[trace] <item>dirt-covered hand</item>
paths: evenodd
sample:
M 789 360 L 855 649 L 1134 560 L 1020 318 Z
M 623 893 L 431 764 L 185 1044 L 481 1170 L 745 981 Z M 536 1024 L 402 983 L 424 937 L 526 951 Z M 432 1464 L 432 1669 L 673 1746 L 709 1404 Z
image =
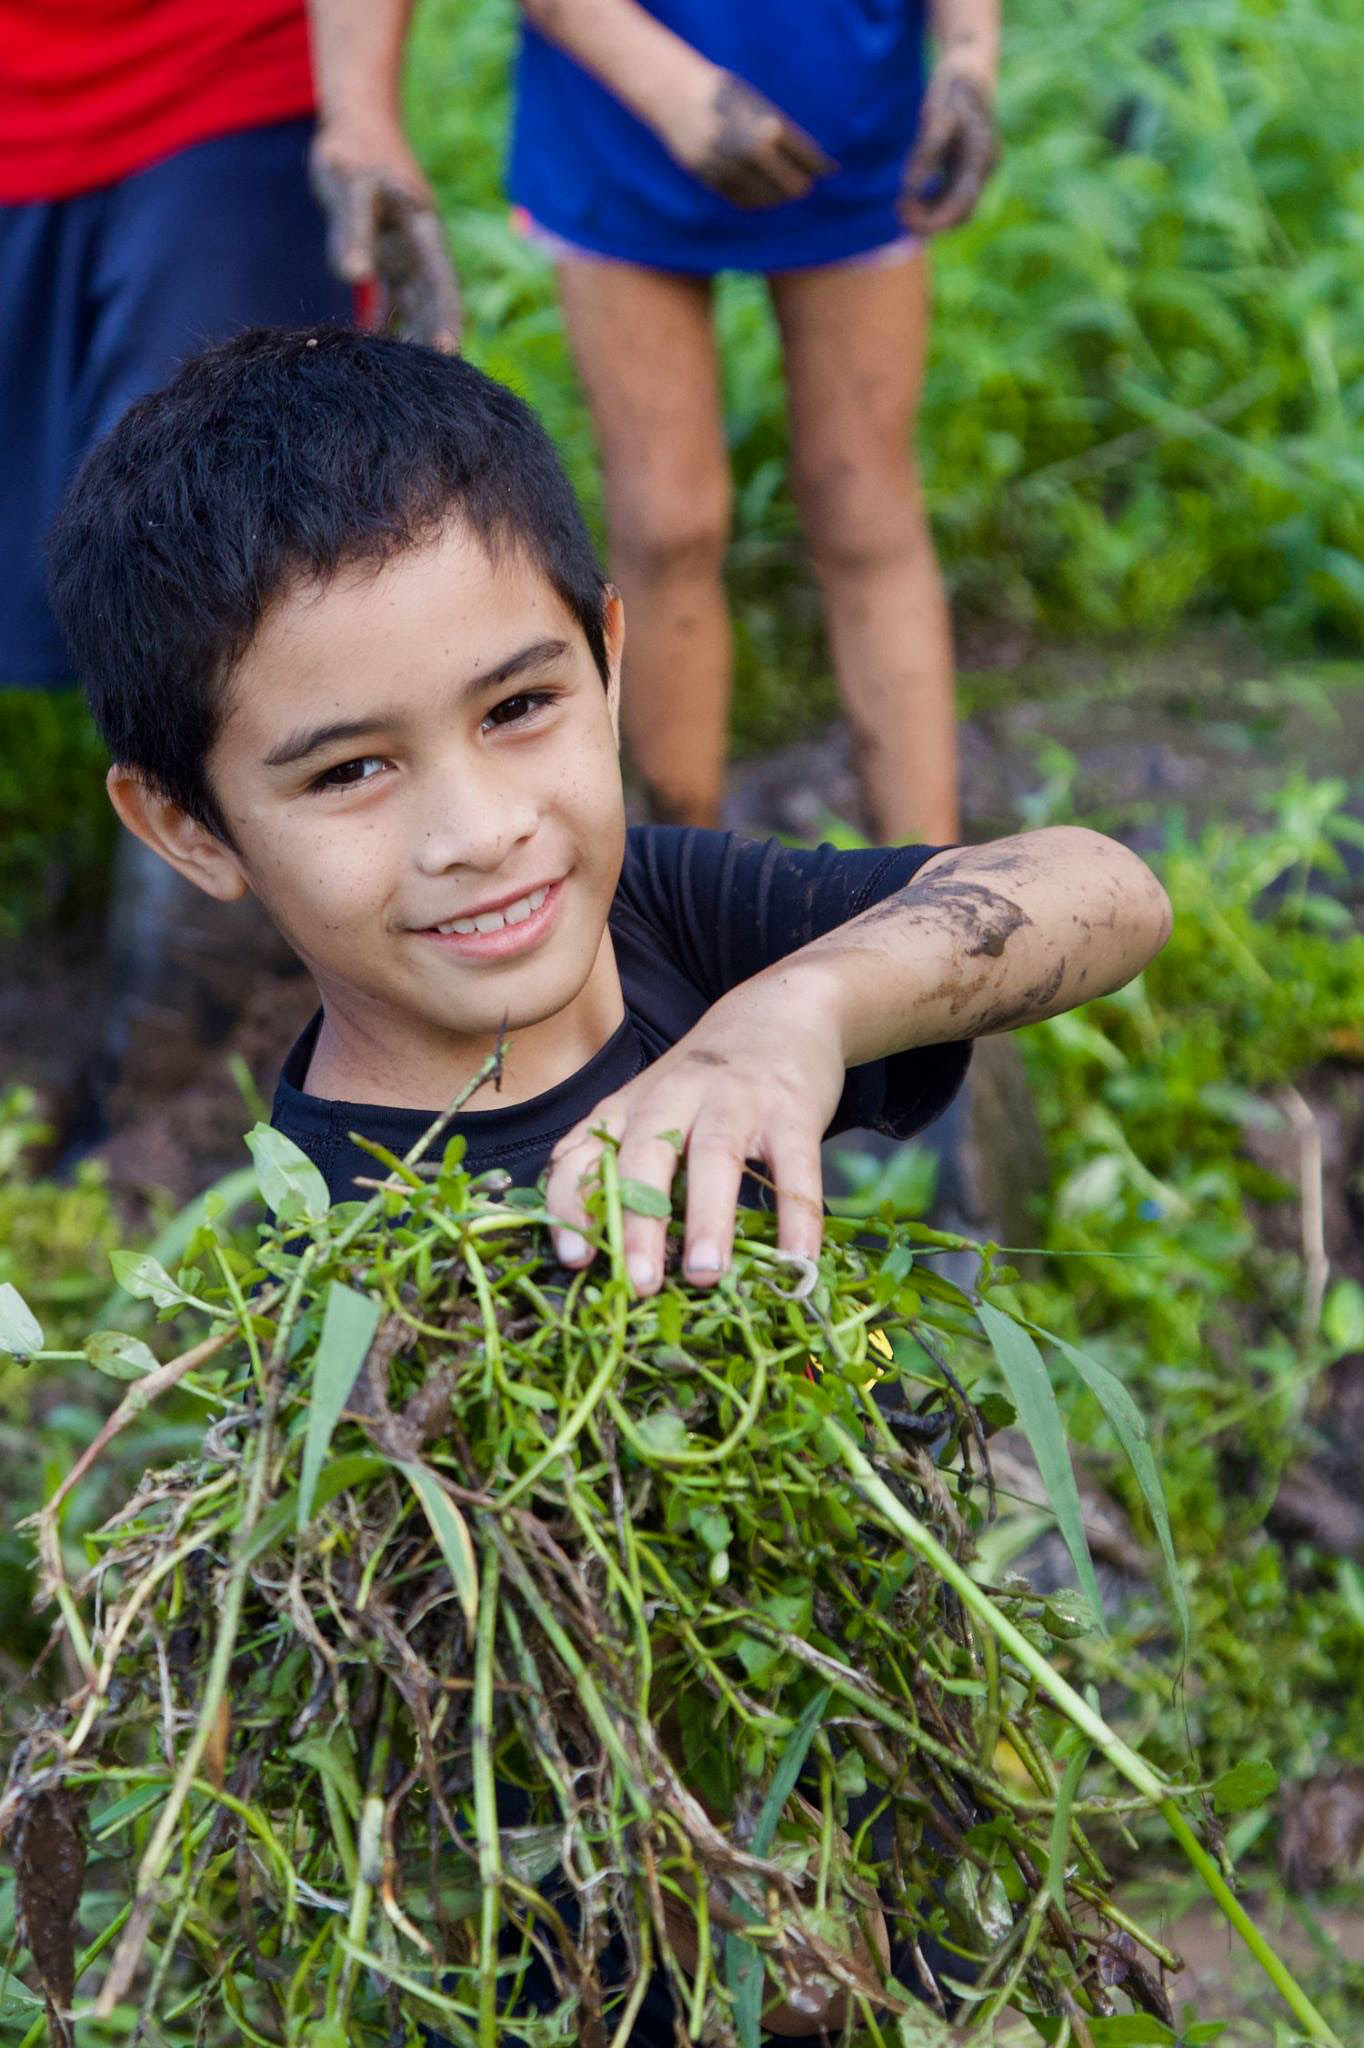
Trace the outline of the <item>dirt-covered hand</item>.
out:
M 433 193 L 401 133 L 351 130 L 340 124 L 323 124 L 314 141 L 310 162 L 312 186 L 328 220 L 328 258 L 335 272 L 348 283 L 373 282 L 379 293 L 379 316 L 409 339 L 449 350 L 459 347 L 462 319 L 458 285 L 444 239 Z
M 803 197 L 816 180 L 837 168 L 818 143 L 764 95 L 734 74 L 710 68 L 682 84 L 672 98 L 662 139 L 677 159 L 703 182 L 741 209 L 760 209 Z
M 804 1014 L 761 976 L 724 996 L 687 1035 L 627 1086 L 608 1097 L 557 1144 L 551 1159 L 546 1194 L 557 1255 L 565 1265 L 584 1266 L 592 1258 L 584 1198 L 599 1172 L 605 1136 L 616 1141 L 619 1179 L 656 1191 L 647 1215 L 626 1201 L 623 1236 L 626 1262 L 637 1295 L 653 1295 L 663 1280 L 668 1202 L 674 1178 L 685 1159 L 687 1174 L 684 1274 L 694 1284 L 712 1285 L 728 1267 L 745 1164 L 757 1160 L 777 1190 L 778 1246 L 796 1257 L 814 1258 L 822 1239 L 821 1142 L 845 1084 L 840 1036 L 814 1005 Z
M 900 201 L 900 213 L 911 232 L 927 237 L 959 224 L 970 216 L 998 159 L 997 131 L 990 94 L 978 76 L 945 66 L 933 73 L 925 96 L 919 134 L 905 168 Z

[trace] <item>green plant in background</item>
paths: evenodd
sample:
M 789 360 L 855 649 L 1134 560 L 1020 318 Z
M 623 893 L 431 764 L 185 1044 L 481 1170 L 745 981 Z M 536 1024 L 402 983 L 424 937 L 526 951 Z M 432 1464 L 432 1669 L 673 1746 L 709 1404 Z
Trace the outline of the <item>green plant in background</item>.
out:
M 33 925 L 56 915 L 73 919 L 102 905 L 117 824 L 102 788 L 107 759 L 76 693 L 0 689 L 0 943 L 14 940 Z
M 0 1290 L 17 1289 L 34 1308 L 55 1348 L 79 1347 L 92 1323 L 117 1322 L 117 1340 L 60 1362 L 35 1365 L 0 1346 L 0 1453 L 4 1462 L 6 1511 L 0 1529 L 0 1680 L 11 1699 L 22 1694 L 34 1699 L 63 1675 L 52 1663 L 36 1678 L 31 1669 L 49 1631 L 35 1611 L 32 1548 L 17 1534 L 17 1522 L 40 1507 L 97 1437 L 118 1399 L 129 1369 L 118 1343 L 123 1341 L 137 1357 L 155 1337 L 150 1314 L 110 1285 L 109 1263 L 125 1233 L 102 1164 L 86 1160 L 66 1179 L 43 1178 L 30 1169 L 34 1152 L 50 1143 L 52 1132 L 38 1117 L 32 1091 L 15 1086 L 0 1096 Z M 78 1558 L 85 1534 L 108 1514 L 121 1489 L 132 1487 L 145 1464 L 185 1452 L 201 1439 L 205 1416 L 199 1402 L 183 1399 L 160 1405 L 122 1435 L 109 1459 L 74 1491 L 65 1520 L 66 1538 Z M 154 1255 L 175 1259 L 201 1218 L 205 1200 L 217 1200 L 231 1216 L 255 1190 L 248 1171 L 221 1184 L 217 1196 L 201 1197 L 178 1216 L 166 1217 L 163 1204 L 152 1202 L 144 1233 Z
M 1094 1582 L 1055 1402 L 1033 1335 L 1007 1311 L 990 1257 L 969 1295 L 934 1269 L 942 1234 L 878 1221 L 831 1222 L 818 1264 L 776 1253 L 770 1216 L 744 1217 L 733 1269 L 717 1290 L 634 1301 L 624 1272 L 622 1211 L 661 1199 L 603 1162 L 596 1230 L 604 1266 L 570 1277 L 544 1266 L 539 1196 L 464 1173 L 456 1139 L 428 1177 L 371 1147 L 390 1173 L 371 1200 L 329 1210 L 321 1175 L 289 1142 L 262 1125 L 249 1140 L 275 1222 L 249 1256 L 227 1238 L 210 1203 L 175 1278 L 150 1255 L 115 1257 L 123 1287 L 209 1333 L 164 1367 L 126 1336 L 86 1341 L 127 1368 L 127 1420 L 172 1387 L 192 1388 L 217 1417 L 196 1456 L 155 1466 L 107 1528 L 88 1539 L 90 1572 L 72 1584 L 60 1516 L 93 1453 L 56 1490 L 38 1521 L 46 1580 L 82 1683 L 18 1751 L 0 1817 L 16 1843 L 19 1911 L 33 1954 L 20 2030 L 34 2048 L 45 1997 L 56 2041 L 78 1983 L 98 2020 L 136 2012 L 161 2040 L 360 2044 L 430 2021 L 468 2048 L 493 2048 L 507 2020 L 532 2044 L 601 2025 L 621 2042 L 655 1961 L 670 1976 L 694 2037 L 757 2048 L 764 1973 L 824 1974 L 849 1992 L 848 2048 L 885 2048 L 871 1918 L 878 1892 L 895 1935 L 934 1934 L 948 1954 L 936 1968 L 982 2042 L 1009 2005 L 1058 2043 L 1175 2040 L 1156 1966 L 1170 1958 L 1114 1901 L 1098 1843 L 1157 1810 L 1314 2042 L 1339 2040 L 1245 1916 L 1187 1814 L 1205 1788 L 1156 1773 L 1064 1675 L 1086 1623 L 1015 1581 L 992 1592 L 967 1567 L 984 1511 L 985 1415 L 966 1391 L 991 1355 L 1015 1399 L 1084 1584 Z M 1158 1528 L 1165 1516 L 1139 1413 L 1106 1369 L 1062 1346 L 1108 1416 Z M 0 1338 L 11 1350 L 54 1359 L 35 1317 L 11 1286 L 0 1291 Z M 102 1921 L 79 1951 L 87 1802 Z M 950 2039 L 910 1992 L 891 1983 L 913 2039 Z M 1230 1805 L 1264 1793 L 1266 1773 L 1243 1765 L 1213 1796 Z M 601 1945 L 619 1928 L 629 1966 L 608 1973 Z M 1134 2004 L 1133 2022 L 1110 2033 L 1116 1981 Z M 524 2015 L 530 1970 L 548 1987 L 542 2016 Z
M 1364 938 L 1341 899 L 1342 851 L 1357 853 L 1364 831 L 1342 808 L 1343 784 L 1290 782 L 1262 830 L 1214 826 L 1193 843 L 1173 824 L 1158 865 L 1175 907 L 1174 938 L 1138 984 L 1025 1034 L 1025 1055 L 1049 1141 L 1054 1179 L 1037 1217 L 1048 1260 L 1026 1261 L 1017 1300 L 1039 1319 L 1082 1340 L 1121 1375 L 1156 1424 L 1176 1543 L 1186 1564 L 1196 1625 L 1187 1697 L 1165 1723 L 1170 1755 L 1180 1754 L 1188 1731 L 1209 1768 L 1233 1763 L 1251 1726 L 1286 1777 L 1308 1776 L 1327 1756 L 1364 1761 L 1356 1703 L 1364 1692 L 1364 1610 L 1353 1566 L 1275 1542 L 1263 1527 L 1286 1470 L 1311 1454 L 1325 1371 L 1336 1358 L 1364 1350 L 1364 1292 L 1349 1274 L 1330 1281 L 1303 1257 L 1293 1213 L 1317 1171 L 1296 1085 L 1318 1067 L 1339 1074 L 1359 1117 L 1364 1108 Z M 1091 1443 L 1099 1411 L 1082 1395 L 1068 1403 L 1068 1426 Z M 1255 1138 L 1278 1137 L 1287 1177 L 1263 1163 Z M 1142 1514 L 1121 1471 L 1111 1483 Z

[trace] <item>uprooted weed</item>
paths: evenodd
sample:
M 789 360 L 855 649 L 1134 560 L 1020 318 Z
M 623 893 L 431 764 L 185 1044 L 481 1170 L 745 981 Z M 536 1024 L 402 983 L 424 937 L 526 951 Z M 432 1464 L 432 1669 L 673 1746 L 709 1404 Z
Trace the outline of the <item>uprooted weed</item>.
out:
M 329 1210 L 316 1170 L 268 1130 L 254 1148 L 275 1221 L 249 1260 L 209 1217 L 175 1280 L 149 1259 L 122 1261 L 123 1283 L 164 1310 L 210 1317 L 209 1336 L 166 1367 L 126 1334 L 90 1349 L 132 1379 L 125 1417 L 177 1382 L 217 1408 L 198 1456 L 153 1470 L 94 1540 L 84 1581 L 70 1583 L 58 1535 L 62 1500 L 119 1425 L 116 1417 L 38 1520 L 46 1582 L 80 1684 L 30 1731 L 13 1761 L 0 1822 L 16 1843 L 20 1913 L 53 2040 L 72 2041 L 69 2011 L 140 2013 L 148 2038 L 170 2044 L 235 2040 L 326 2047 L 416 2039 L 422 2021 L 456 2044 L 625 2043 L 644 2000 L 672 1999 L 682 2037 L 754 2048 L 763 2008 L 784 1999 L 859 2044 L 894 2039 L 897 2009 L 936 2032 L 963 2012 L 980 2039 L 1006 2005 L 1055 2021 L 1074 2042 L 1123 1996 L 1168 2020 L 1160 1969 L 1176 1961 L 1114 1904 L 1098 1841 L 1142 1806 L 1173 1813 L 1174 1797 L 1058 1674 L 1075 1616 L 1015 1581 L 987 1596 L 964 1569 L 988 1496 L 987 1426 L 999 1411 L 964 1390 L 984 1355 L 976 1317 L 1001 1316 L 933 1269 L 944 1240 L 882 1221 L 832 1222 L 817 1268 L 782 1258 L 768 1217 L 746 1217 L 731 1272 L 715 1291 L 632 1299 L 621 1255 L 621 1209 L 659 1201 L 604 1162 L 597 1267 L 571 1276 L 547 1261 L 540 1198 L 466 1175 L 456 1140 L 430 1176 L 398 1161 L 370 1203 Z M 8 1342 L 31 1341 L 12 1301 Z

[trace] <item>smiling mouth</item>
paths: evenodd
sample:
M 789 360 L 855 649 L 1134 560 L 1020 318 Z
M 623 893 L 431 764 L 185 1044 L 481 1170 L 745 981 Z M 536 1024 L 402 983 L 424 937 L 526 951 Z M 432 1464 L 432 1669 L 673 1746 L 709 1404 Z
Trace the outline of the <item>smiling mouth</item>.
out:
M 442 935 L 485 933 L 493 933 L 526 921 L 543 906 L 552 885 L 546 884 L 498 910 L 490 910 L 473 917 L 453 919 L 427 928 Z

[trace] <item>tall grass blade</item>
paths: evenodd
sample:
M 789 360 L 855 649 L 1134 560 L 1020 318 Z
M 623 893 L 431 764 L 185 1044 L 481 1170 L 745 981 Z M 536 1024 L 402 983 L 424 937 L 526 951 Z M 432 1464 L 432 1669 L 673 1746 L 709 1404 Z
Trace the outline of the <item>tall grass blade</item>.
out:
M 1037 1463 L 1046 1493 L 1076 1570 L 1078 1583 L 1091 1605 L 1100 1631 L 1104 1629 L 1102 1603 L 1084 1530 L 1081 1505 L 1067 1449 L 1062 1418 L 1045 1364 L 1034 1340 L 1017 1322 L 983 1300 L 976 1311 L 1000 1368 Z
M 469 1629 L 474 1627 L 478 1609 L 478 1571 L 472 1540 L 465 1518 L 430 1468 L 415 1461 L 404 1461 L 396 1465 L 418 1496 L 450 1572 Z
M 317 1480 L 333 1433 L 372 1342 L 381 1314 L 380 1302 L 334 1281 L 327 1295 L 305 1437 L 297 1507 L 297 1528 L 302 1531 L 310 1517 Z
M 764 1856 L 769 1852 L 780 1816 L 791 1794 L 831 1696 L 831 1688 L 824 1687 L 812 1699 L 793 1730 L 775 1770 L 755 1826 L 750 1847 L 755 1855 Z M 735 1999 L 734 2015 L 741 2048 L 761 2048 L 761 2015 L 764 1972 L 761 1957 L 753 1944 L 733 1932 L 727 1936 L 725 1954 L 726 1982 Z M 735 1900 L 739 1912 L 747 1914 L 743 1902 Z
M 1147 1505 L 1162 1556 L 1170 1592 L 1180 1623 L 1182 1655 L 1187 1658 L 1192 1625 L 1186 1588 L 1176 1559 L 1165 1497 L 1148 1434 L 1146 1420 L 1125 1386 L 1111 1370 L 1071 1343 L 1033 1326 L 1039 1336 L 1060 1351 L 1095 1395 L 1119 1439 Z

